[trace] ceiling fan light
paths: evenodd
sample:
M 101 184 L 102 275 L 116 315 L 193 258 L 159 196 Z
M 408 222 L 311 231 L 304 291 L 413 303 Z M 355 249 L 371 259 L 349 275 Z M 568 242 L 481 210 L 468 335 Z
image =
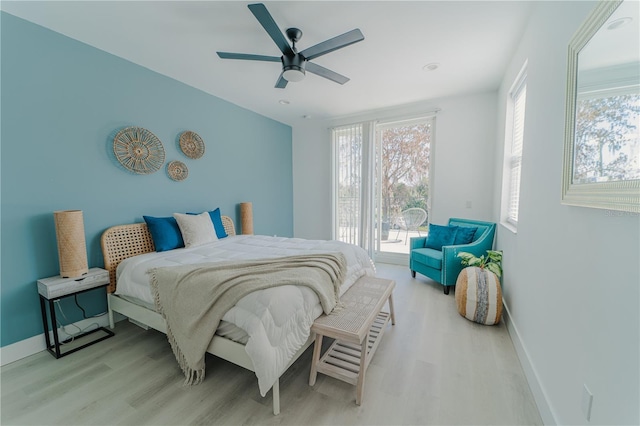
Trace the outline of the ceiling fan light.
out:
M 283 78 L 287 80 L 289 82 L 298 82 L 303 80 L 305 76 L 305 72 L 302 68 L 294 66 L 290 66 L 292 67 L 287 67 L 283 72 Z

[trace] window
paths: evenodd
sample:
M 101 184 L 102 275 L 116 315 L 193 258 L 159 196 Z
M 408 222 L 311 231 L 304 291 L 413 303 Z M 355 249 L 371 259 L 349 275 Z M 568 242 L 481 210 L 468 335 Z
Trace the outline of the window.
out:
M 505 173 L 508 177 L 508 180 L 504 186 L 507 192 L 506 196 L 505 221 L 513 226 L 517 226 L 519 206 L 523 143 L 525 115 L 526 93 L 526 63 L 510 92 L 507 119 L 507 128 L 505 145 L 505 149 L 507 161 Z
M 361 214 L 362 165 L 363 147 L 363 128 L 362 123 L 338 128 L 332 129 L 332 140 L 335 157 L 335 213 L 334 238 L 341 241 L 357 245 L 361 244 L 358 231 Z

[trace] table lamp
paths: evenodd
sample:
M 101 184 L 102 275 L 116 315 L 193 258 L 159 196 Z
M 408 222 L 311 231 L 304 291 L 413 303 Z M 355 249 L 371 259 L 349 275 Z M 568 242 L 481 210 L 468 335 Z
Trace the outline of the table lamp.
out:
M 55 211 L 54 216 L 60 268 L 60 275 L 64 278 L 76 278 L 88 274 L 88 266 L 84 228 L 83 219 L 83 212 L 80 210 L 66 210 L 64 211 Z

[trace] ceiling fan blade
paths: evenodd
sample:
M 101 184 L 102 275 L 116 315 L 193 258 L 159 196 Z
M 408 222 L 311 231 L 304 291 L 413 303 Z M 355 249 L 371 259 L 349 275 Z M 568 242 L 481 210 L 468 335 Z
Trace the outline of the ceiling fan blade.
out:
M 364 40 L 364 37 L 362 33 L 359 29 L 355 29 L 348 32 L 330 39 L 308 48 L 300 52 L 307 60 L 311 60 L 325 54 L 358 42 Z
M 250 54 L 234 53 L 228 52 L 216 52 L 220 58 L 227 59 L 253 60 L 261 61 L 276 62 L 281 62 L 281 59 L 279 57 L 269 56 Z
M 340 84 L 344 84 L 350 80 L 348 77 L 342 75 L 314 63 L 308 62 L 306 64 L 306 71 L 315 74 L 333 81 Z
M 295 55 L 289 43 L 266 8 L 264 4 L 260 3 L 247 5 L 248 7 L 253 14 L 276 44 L 283 54 L 290 56 Z
M 279 78 L 277 82 L 276 83 L 275 88 L 279 88 L 284 89 L 287 85 L 288 81 L 283 77 L 284 73 L 281 73 Z

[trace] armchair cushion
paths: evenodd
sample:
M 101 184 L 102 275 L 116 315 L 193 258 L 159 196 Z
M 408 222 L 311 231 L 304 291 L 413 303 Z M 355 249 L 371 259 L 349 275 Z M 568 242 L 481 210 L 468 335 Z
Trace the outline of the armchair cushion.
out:
M 443 251 L 427 248 L 419 248 L 415 249 L 411 252 L 411 257 L 417 262 L 438 270 L 442 269 Z
M 450 245 L 454 243 L 458 227 L 459 226 L 445 226 L 433 224 L 429 224 L 429 230 L 425 246 L 428 248 L 436 250 L 441 250 L 443 246 Z
M 455 236 L 454 245 L 467 244 L 471 243 L 474 239 L 474 237 L 478 228 L 477 227 L 463 226 L 459 226 Z

